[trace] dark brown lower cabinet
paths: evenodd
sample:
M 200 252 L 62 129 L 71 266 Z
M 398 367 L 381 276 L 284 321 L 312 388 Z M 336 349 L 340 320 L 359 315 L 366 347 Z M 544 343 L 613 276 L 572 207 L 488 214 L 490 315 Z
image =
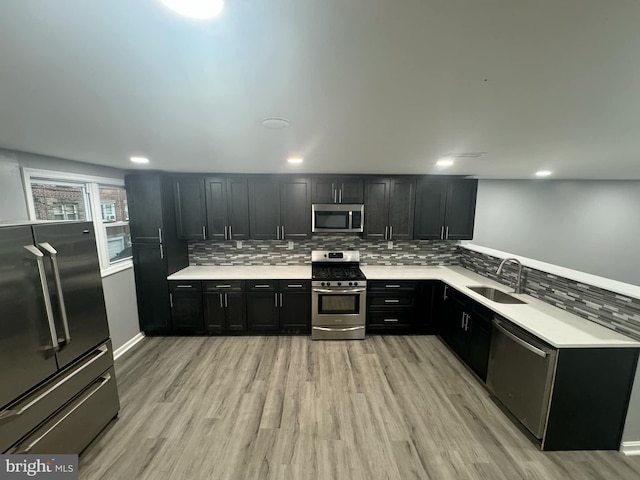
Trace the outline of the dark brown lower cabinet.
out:
M 209 281 L 203 282 L 204 321 L 206 332 L 210 334 L 239 334 L 247 331 L 246 296 L 244 289 L 244 281 L 237 281 Z
M 247 308 L 248 330 L 253 333 L 277 333 L 304 334 L 310 332 L 311 299 L 310 294 L 310 282 L 306 280 L 259 280 L 255 281 L 247 281 Z

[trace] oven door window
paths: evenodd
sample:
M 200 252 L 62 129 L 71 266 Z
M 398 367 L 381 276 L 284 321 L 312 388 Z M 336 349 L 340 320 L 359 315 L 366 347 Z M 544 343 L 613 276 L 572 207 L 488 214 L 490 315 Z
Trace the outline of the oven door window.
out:
M 345 314 L 351 314 L 356 315 L 360 313 L 360 294 L 357 293 L 353 294 L 319 294 L 318 305 L 318 314 L 322 315 Z
M 315 211 L 315 229 L 349 229 L 349 217 L 348 212 L 342 211 Z

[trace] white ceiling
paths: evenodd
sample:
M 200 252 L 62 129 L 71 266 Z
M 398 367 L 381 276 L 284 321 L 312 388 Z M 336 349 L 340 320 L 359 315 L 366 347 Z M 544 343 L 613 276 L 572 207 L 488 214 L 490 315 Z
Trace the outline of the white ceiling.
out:
M 212 21 L 196 21 L 177 16 L 155 0 L 1 0 L 0 5 L 0 147 L 125 168 L 131 167 L 128 157 L 135 154 L 151 157 L 149 168 L 176 171 L 354 173 L 446 173 L 476 175 L 482 178 L 531 178 L 536 169 L 552 169 L 554 178 L 640 179 L 640 0 L 227 0 L 223 15 Z M 436 159 L 447 152 L 488 151 L 481 159 L 460 160 L 445 172 L 434 167 Z M 270 115 L 288 118 L 292 125 L 284 130 L 267 130 L 259 122 Z M 289 166 L 284 159 L 291 154 L 304 155 L 304 165 Z

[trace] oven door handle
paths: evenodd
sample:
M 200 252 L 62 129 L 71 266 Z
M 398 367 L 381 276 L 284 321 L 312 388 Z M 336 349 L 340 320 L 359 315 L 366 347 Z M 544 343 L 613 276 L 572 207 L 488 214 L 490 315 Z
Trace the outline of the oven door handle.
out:
M 313 288 L 313 292 L 320 293 L 338 293 L 336 294 L 343 293 L 361 293 L 366 291 L 366 288 L 348 289 L 339 289 L 334 290 L 330 289 L 325 289 Z

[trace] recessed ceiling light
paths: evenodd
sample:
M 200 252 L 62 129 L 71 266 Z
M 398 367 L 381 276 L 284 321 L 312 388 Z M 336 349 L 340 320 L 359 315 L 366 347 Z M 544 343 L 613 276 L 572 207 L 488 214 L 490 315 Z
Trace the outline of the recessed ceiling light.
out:
M 441 167 L 449 167 L 453 165 L 454 163 L 454 159 L 450 157 L 444 157 L 442 158 L 436 162 L 436 166 Z
M 288 164 L 289 163 L 295 164 L 299 164 L 303 162 L 303 158 L 301 157 L 291 157 L 287 159 Z
M 224 5 L 223 0 L 160 0 L 164 5 L 176 12 L 184 16 L 202 20 L 216 17 L 222 12 Z
M 269 117 L 262 120 L 262 125 L 267 128 L 274 129 L 282 129 L 288 127 L 290 123 L 287 119 L 279 117 Z
M 132 156 L 130 159 L 131 162 L 141 164 L 145 164 L 149 163 L 149 159 L 145 157 Z
M 541 170 L 537 172 L 534 174 L 538 177 L 544 177 L 548 176 L 552 174 L 552 172 L 548 170 Z

